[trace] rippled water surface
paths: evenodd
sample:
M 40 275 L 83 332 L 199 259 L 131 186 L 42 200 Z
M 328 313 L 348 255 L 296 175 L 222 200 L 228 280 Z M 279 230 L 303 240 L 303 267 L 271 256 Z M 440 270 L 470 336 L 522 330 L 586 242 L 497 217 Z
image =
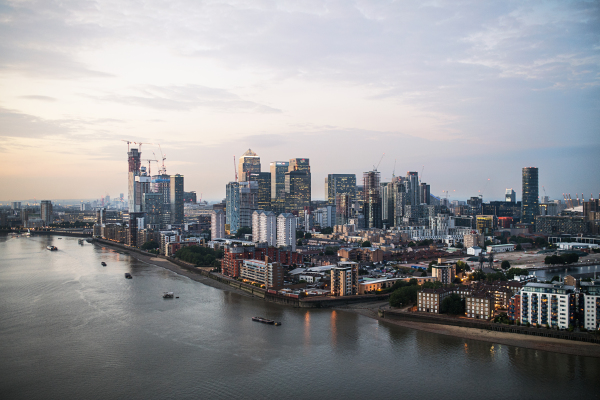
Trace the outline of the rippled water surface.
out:
M 0 244 L 0 399 L 43 399 L 70 398 L 90 399 L 283 398 L 337 399 L 342 398 L 533 398 L 548 399 L 581 395 L 598 399 L 600 387 L 600 359 L 572 356 L 462 339 L 402 328 L 343 311 L 294 309 L 263 302 L 204 285 L 160 268 L 142 263 L 126 254 L 86 243 L 82 247 L 75 238 L 1 236 Z M 251 317 L 257 315 L 281 321 L 280 328 L 252 322 Z M 179 299 L 163 300 L 162 291 L 174 291 Z M 45 250 L 48 244 L 58 246 L 56 253 Z M 131 272 L 133 280 L 124 279 L 124 272 Z

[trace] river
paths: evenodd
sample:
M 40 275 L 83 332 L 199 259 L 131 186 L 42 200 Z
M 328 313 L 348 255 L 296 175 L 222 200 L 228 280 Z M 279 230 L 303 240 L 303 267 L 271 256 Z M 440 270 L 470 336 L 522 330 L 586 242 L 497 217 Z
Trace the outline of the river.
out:
M 76 238 L 0 236 L 0 399 L 190 399 L 209 398 L 250 399 L 427 398 L 454 398 L 458 399 L 503 398 L 547 399 L 583 395 L 589 398 L 599 398 L 600 360 L 463 339 L 404 328 L 345 311 L 296 309 L 273 304 L 202 284 L 155 266 L 149 265 L 117 251 L 89 244 L 79 245 Z M 262 316 L 282 322 L 282 326 L 270 326 L 251 321 L 251 316 Z M 179 299 L 166 300 L 162 298 L 163 291 L 173 291 Z M 55 245 L 60 250 L 53 252 L 46 250 L 46 245 Z M 126 271 L 134 275 L 132 280 L 123 278 Z

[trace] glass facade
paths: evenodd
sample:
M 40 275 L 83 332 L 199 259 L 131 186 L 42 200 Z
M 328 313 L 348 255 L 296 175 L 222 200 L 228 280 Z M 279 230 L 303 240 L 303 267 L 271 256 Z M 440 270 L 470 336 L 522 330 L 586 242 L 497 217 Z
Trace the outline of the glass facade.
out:
M 538 189 L 538 168 L 532 167 L 527 167 L 522 169 L 522 200 L 521 221 L 522 223 L 533 224 L 535 223 L 535 218 L 539 213 L 539 205 L 538 198 L 539 194 Z
M 356 197 L 356 174 L 329 174 L 327 178 L 325 178 L 325 192 L 327 196 L 328 205 L 336 205 L 336 196 L 342 194 L 348 194 L 350 198 L 350 201 L 354 201 Z

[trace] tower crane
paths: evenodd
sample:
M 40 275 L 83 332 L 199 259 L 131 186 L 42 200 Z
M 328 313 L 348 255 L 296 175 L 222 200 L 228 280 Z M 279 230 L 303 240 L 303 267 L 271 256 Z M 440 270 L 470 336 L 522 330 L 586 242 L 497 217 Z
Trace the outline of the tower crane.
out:
M 126 140 L 120 140 L 126 142 L 128 146 L 128 153 L 130 149 L 129 146 L 131 143 L 135 143 L 134 142 Z
M 148 163 L 148 176 L 151 176 L 151 162 L 153 161 L 158 163 L 158 160 L 154 159 L 142 159 L 142 161 L 147 161 Z
M 379 166 L 382 160 L 385 155 L 385 154 L 384 152 L 380 159 L 377 165 L 378 166 L 374 166 L 374 171 L 377 171 L 377 169 Z
M 396 158 L 394 161 L 394 166 L 392 176 L 392 182 L 394 181 L 395 177 L 395 172 L 396 162 Z
M 160 144 L 158 144 L 162 160 L 162 166 L 159 170 L 159 174 L 166 174 L 166 168 L 164 162 L 166 158 L 166 156 L 167 155 L 163 154 Z

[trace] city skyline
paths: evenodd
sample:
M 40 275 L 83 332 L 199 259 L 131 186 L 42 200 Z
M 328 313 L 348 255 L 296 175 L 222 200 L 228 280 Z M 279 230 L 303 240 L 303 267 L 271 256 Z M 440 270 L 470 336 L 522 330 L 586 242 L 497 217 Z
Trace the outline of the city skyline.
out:
M 150 2 L 143 8 L 126 1 L 116 8 L 106 4 L 8 2 L 2 10 L 0 66 L 0 150 L 4 161 L 0 176 L 3 202 L 31 199 L 90 199 L 127 192 L 126 145 L 121 140 L 143 142 L 142 158 L 160 158 L 160 142 L 169 174 L 185 175 L 185 190 L 200 193 L 210 202 L 224 199 L 226 182 L 233 181 L 239 158 L 249 147 L 261 157 L 263 173 L 271 162 L 301 157 L 311 159 L 312 199 L 325 199 L 323 180 L 330 174 L 354 174 L 358 177 L 371 170 L 385 152 L 379 168 L 382 182 L 415 170 L 436 196 L 464 200 L 482 193 L 484 201 L 503 199 L 506 188 L 514 188 L 521 199 L 521 168 L 532 166 L 539 168 L 539 194 L 562 200 L 562 193 L 598 196 L 600 182 L 590 166 L 600 150 L 599 73 L 599 5 L 595 3 L 516 3 L 374 4 L 370 2 L 259 3 L 243 4 L 180 2 L 169 8 Z

